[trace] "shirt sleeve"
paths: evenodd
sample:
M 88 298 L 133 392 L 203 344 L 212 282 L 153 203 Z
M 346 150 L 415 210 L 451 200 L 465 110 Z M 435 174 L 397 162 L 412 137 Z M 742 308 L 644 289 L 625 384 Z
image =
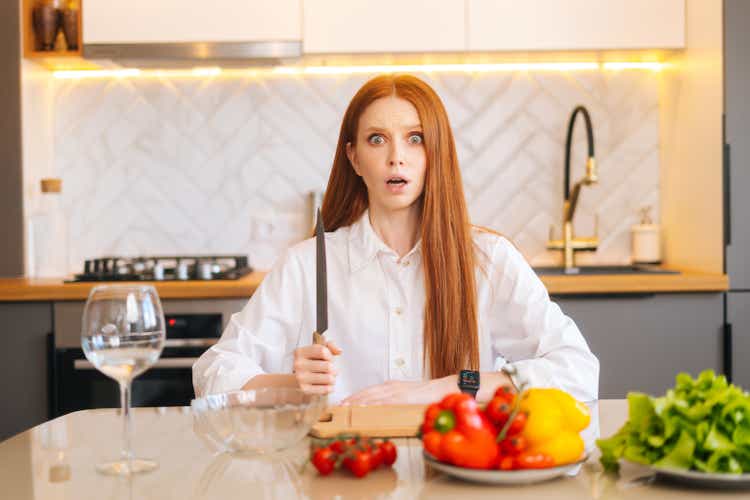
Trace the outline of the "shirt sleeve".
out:
M 551 300 L 545 286 L 517 249 L 507 240 L 501 237 L 494 249 L 490 273 L 491 285 L 493 289 L 493 326 L 491 331 L 495 360 L 495 368 L 512 373 L 511 377 L 517 386 L 524 384 L 528 387 L 553 387 L 563 389 L 581 401 L 592 401 L 598 399 L 599 362 L 588 346 L 580 331 L 572 319 L 564 314 L 558 305 Z
M 241 312 L 232 315 L 219 341 L 202 355 L 193 366 L 193 383 L 196 396 L 239 390 L 249 380 L 259 374 L 291 372 L 294 351 L 299 342 L 304 314 L 303 267 L 291 249 L 274 265 Z

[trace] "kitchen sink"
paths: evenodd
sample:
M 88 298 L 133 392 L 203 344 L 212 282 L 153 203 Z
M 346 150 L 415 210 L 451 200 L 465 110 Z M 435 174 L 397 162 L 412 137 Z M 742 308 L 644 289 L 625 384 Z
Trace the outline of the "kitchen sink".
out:
M 640 265 L 606 265 L 604 266 L 582 266 L 571 269 L 567 271 L 561 267 L 535 267 L 534 270 L 539 275 L 582 275 L 633 274 L 679 274 L 679 271 L 668 270 L 654 266 Z

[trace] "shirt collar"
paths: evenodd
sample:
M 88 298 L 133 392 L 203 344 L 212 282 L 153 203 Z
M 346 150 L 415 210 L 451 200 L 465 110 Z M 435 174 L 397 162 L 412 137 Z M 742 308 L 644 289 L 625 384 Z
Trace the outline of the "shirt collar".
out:
M 365 210 L 361 218 L 352 224 L 349 233 L 348 249 L 349 255 L 350 272 L 356 272 L 376 257 L 379 252 L 396 256 L 395 252 L 383 242 L 375 232 L 369 220 L 369 210 Z M 421 252 L 421 237 L 415 246 L 404 258 L 409 257 Z

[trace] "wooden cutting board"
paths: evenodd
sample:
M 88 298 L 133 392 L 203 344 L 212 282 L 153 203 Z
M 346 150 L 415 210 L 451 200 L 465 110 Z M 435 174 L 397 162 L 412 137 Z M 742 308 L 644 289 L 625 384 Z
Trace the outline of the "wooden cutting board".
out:
M 334 437 L 340 433 L 355 434 L 371 437 L 415 437 L 422 422 L 426 405 L 378 405 L 376 406 L 335 406 L 327 408 L 318 423 L 314 425 L 310 432 L 312 436 L 322 438 Z

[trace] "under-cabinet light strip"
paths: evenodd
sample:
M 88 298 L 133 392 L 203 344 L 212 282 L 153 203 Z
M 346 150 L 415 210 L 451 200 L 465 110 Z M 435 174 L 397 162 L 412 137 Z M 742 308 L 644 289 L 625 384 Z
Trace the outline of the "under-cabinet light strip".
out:
M 97 78 L 149 78 L 212 77 L 216 76 L 239 77 L 274 75 L 326 75 L 382 73 L 408 73 L 456 72 L 473 73 L 522 71 L 585 71 L 608 70 L 616 71 L 625 70 L 640 70 L 661 71 L 667 63 L 656 62 L 529 62 L 525 63 L 448 64 L 354 66 L 308 66 L 304 67 L 284 66 L 272 68 L 223 69 L 216 67 L 200 67 L 184 70 L 169 69 L 157 70 L 147 69 L 75 70 L 57 71 L 53 73 L 55 78 L 64 79 Z

